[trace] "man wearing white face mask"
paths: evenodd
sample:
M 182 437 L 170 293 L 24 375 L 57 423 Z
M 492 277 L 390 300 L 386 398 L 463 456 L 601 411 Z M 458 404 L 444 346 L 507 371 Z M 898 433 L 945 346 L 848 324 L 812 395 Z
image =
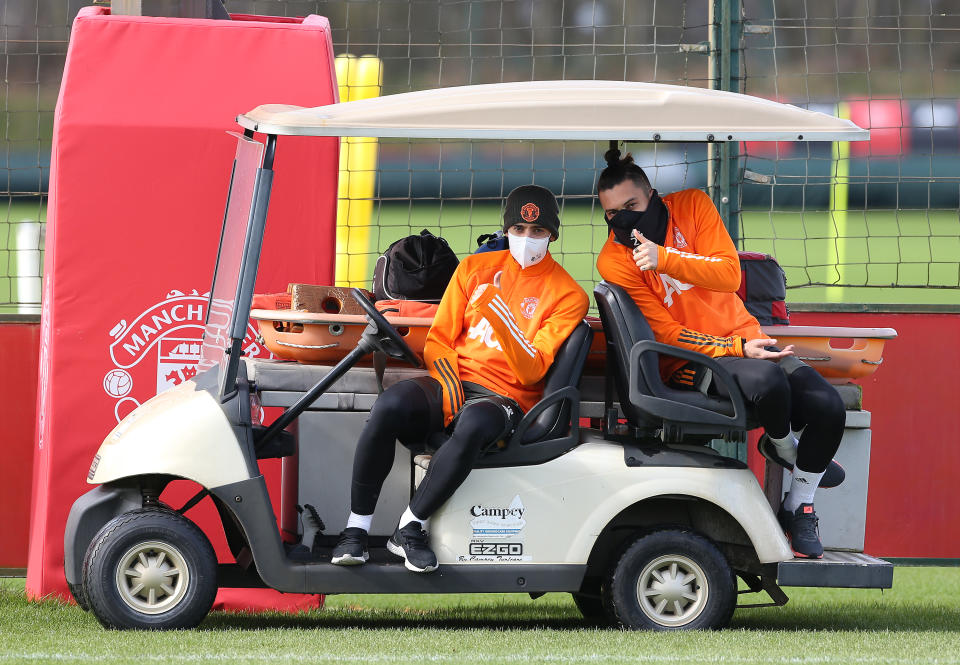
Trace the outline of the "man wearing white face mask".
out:
M 547 246 L 559 236 L 559 207 L 553 194 L 543 187 L 528 185 L 514 189 L 506 199 L 503 228 L 508 237 L 510 250 L 469 255 L 459 265 L 444 294 L 425 343 L 424 356 L 431 376 L 396 383 L 381 394 L 359 439 L 354 461 L 350 518 L 331 559 L 335 565 L 359 565 L 367 560 L 367 534 L 380 490 L 392 466 L 396 439 L 409 448 L 419 448 L 441 430 L 450 435 L 434 454 L 425 477 L 416 490 L 387 546 L 392 553 L 404 558 L 406 567 L 415 572 L 429 572 L 437 568 L 437 559 L 429 547 L 428 520 L 466 478 L 484 449 L 509 436 L 524 412 L 542 398 L 543 379 L 561 345 L 587 313 L 588 295 L 552 257 Z

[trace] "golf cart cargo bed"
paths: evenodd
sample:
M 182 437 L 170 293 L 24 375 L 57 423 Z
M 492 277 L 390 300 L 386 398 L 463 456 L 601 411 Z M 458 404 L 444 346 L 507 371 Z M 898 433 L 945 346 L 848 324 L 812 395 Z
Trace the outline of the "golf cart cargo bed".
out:
M 781 586 L 854 588 L 891 588 L 893 579 L 893 565 L 886 561 L 861 553 L 826 551 L 822 559 L 818 560 L 797 558 L 777 564 L 777 584 Z
M 275 309 L 252 309 L 251 318 L 257 321 L 266 346 L 278 357 L 309 364 L 334 364 L 355 345 L 366 324 L 364 316 Z M 763 326 L 764 332 L 777 340 L 781 347 L 792 344 L 796 347 L 796 354 L 832 383 L 845 383 L 853 379 L 861 379 L 873 373 L 882 362 L 882 353 L 885 341 L 896 337 L 896 331 L 888 328 L 866 328 L 791 326 Z M 406 341 L 421 358 L 427 332 L 433 320 L 428 317 L 397 317 L 386 313 L 386 318 L 401 330 Z M 586 373 L 606 367 L 606 342 L 600 320 L 590 317 L 588 321 L 595 334 L 586 365 Z

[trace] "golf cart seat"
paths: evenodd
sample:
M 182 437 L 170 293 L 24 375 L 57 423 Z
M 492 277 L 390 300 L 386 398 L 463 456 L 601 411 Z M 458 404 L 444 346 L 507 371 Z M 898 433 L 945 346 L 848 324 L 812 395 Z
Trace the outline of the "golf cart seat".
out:
M 576 446 L 579 442 L 579 415 L 580 395 L 578 386 L 594 333 L 587 322 L 582 321 L 574 329 L 558 350 L 553 363 L 544 378 L 544 397 L 524 415 L 511 437 L 502 448 L 492 447 L 480 459 L 475 466 L 481 468 L 528 465 L 542 463 L 559 456 Z M 430 455 L 419 455 L 414 462 L 423 469 L 429 465 Z M 444 440 L 435 438 L 429 442 L 435 450 Z
M 715 438 L 742 439 L 749 425 L 743 398 L 731 375 L 710 357 L 700 353 L 655 341 L 652 329 L 633 300 L 622 287 L 602 281 L 595 288 L 594 292 L 606 338 L 609 377 L 607 381 L 607 406 L 611 406 L 613 388 L 619 397 L 620 407 L 635 435 L 652 436 L 660 429 L 665 442 L 706 442 Z M 679 390 L 664 385 L 659 372 L 659 359 L 661 354 L 685 360 L 705 367 L 712 372 L 712 380 L 724 386 L 730 395 L 729 399 L 707 394 L 706 390 Z M 616 416 L 608 413 L 606 431 L 613 432 Z

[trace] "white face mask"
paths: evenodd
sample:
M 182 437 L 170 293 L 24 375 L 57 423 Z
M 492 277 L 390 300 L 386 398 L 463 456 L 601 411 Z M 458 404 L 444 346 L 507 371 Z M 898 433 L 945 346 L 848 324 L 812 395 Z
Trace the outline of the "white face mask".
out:
M 511 254 L 523 270 L 538 263 L 546 256 L 548 247 L 550 240 L 549 236 L 541 238 L 535 238 L 528 236 L 516 236 L 508 233 L 508 241 Z

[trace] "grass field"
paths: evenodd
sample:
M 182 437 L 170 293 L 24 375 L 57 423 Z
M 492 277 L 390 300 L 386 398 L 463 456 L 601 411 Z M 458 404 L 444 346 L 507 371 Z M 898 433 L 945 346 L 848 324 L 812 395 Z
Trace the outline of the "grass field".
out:
M 24 597 L 23 580 L 0 580 L 0 662 L 60 663 L 67 662 L 128 663 L 158 662 L 303 663 L 603 663 L 864 664 L 943 665 L 960 663 L 960 568 L 898 568 L 892 590 L 789 589 L 791 600 L 786 607 L 738 610 L 729 629 L 719 632 L 669 634 L 593 628 L 585 625 L 567 594 L 550 594 L 535 601 L 518 594 L 434 596 L 329 596 L 326 609 L 297 615 L 211 613 L 197 630 L 171 633 L 105 632 L 90 614 L 56 601 L 29 604 Z
M 928 305 L 935 304 L 960 306 L 960 220 L 956 211 L 904 211 L 880 210 L 832 215 L 826 211 L 806 212 L 788 210 L 743 212 L 743 249 L 774 254 L 786 270 L 788 286 L 787 303 L 825 302 Z M 368 286 L 375 257 L 396 239 L 425 228 L 446 238 L 460 256 L 475 250 L 477 237 L 501 227 L 501 211 L 498 205 L 414 200 L 410 203 L 384 203 L 374 208 L 370 226 L 352 226 L 348 231 L 348 250 L 340 255 L 351 284 Z M 589 293 L 599 278 L 595 268 L 596 257 L 606 238 L 606 226 L 600 221 L 599 212 L 587 204 L 572 203 L 564 207 L 561 238 L 550 250 Z M 5 217 L 0 213 L 0 313 L 17 311 L 7 303 L 17 303 L 15 236 L 19 221 L 45 220 L 45 209 L 37 202 L 11 202 Z M 822 286 L 839 282 L 849 286 Z

